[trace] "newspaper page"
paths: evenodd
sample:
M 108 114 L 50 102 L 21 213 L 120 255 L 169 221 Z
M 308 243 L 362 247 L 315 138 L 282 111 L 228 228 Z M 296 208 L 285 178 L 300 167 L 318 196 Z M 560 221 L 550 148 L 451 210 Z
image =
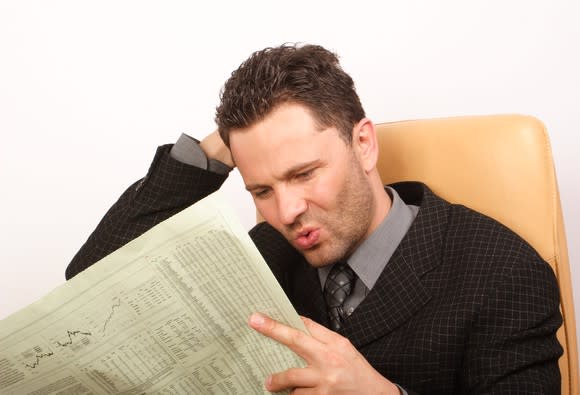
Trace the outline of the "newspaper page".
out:
M 306 331 L 300 319 L 255 246 L 230 209 L 222 201 L 218 192 L 166 220 L 59 287 L 40 300 L 0 322 L 0 393 L 41 395 L 54 394 L 245 394 L 268 393 L 262 385 L 268 374 L 303 365 L 302 360 L 285 347 L 251 329 L 246 322 L 252 312 L 262 312 L 293 327 Z

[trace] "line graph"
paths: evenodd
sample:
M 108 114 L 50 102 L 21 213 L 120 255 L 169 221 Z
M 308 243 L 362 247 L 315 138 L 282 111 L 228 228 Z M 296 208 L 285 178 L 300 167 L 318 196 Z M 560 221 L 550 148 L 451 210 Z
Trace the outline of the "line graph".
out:
M 31 369 L 35 369 L 40 363 L 40 360 L 47 357 L 54 355 L 54 353 L 52 352 L 48 352 L 46 353 L 36 354 L 35 358 L 35 362 L 34 362 L 31 364 L 25 364 L 25 367 L 27 367 Z
M 73 331 L 67 330 L 68 341 L 64 342 L 56 341 L 56 345 L 62 347 L 66 347 L 73 344 L 73 337 L 80 335 L 88 336 L 92 336 L 92 332 L 84 332 L 79 330 Z
M 118 296 L 113 299 L 117 301 L 111 306 L 111 310 L 109 315 L 107 319 L 105 321 L 103 325 L 102 332 L 102 334 L 104 334 L 106 330 L 108 325 L 112 319 L 114 315 L 116 309 L 118 309 L 121 305 L 121 300 Z

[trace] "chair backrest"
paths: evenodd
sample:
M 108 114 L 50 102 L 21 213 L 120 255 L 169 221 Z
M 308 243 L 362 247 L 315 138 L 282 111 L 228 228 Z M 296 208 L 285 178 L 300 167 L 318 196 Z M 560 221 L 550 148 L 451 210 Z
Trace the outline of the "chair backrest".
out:
M 462 204 L 492 217 L 510 228 L 531 244 L 552 267 L 558 279 L 561 295 L 561 307 L 564 323 L 557 335 L 564 349 L 564 356 L 559 360 L 562 377 L 562 394 L 579 394 L 578 379 L 578 363 L 575 320 L 567 248 L 559 195 L 548 137 L 544 125 L 534 117 L 515 115 L 492 115 L 404 121 L 376 125 L 380 149 L 378 169 L 385 184 L 406 180 L 413 180 L 425 182 L 435 193 L 451 202 Z

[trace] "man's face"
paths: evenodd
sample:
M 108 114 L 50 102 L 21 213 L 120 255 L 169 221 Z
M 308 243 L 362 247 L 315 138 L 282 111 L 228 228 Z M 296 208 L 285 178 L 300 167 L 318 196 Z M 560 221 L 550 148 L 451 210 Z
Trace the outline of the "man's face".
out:
M 343 141 L 335 128 L 319 129 L 310 113 L 305 107 L 295 104 L 283 104 L 270 113 L 265 119 L 250 127 L 233 131 L 230 136 L 230 144 L 233 157 L 259 211 L 266 221 L 286 237 L 289 242 L 304 255 L 311 265 L 319 267 L 333 263 L 351 254 L 368 235 L 374 204 L 369 181 L 354 149 Z

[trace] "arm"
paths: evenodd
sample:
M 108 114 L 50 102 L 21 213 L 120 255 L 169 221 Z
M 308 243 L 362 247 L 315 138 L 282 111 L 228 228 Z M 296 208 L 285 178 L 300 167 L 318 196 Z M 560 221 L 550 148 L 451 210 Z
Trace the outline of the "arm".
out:
M 545 394 L 560 394 L 561 379 L 557 360 L 562 354 L 562 349 L 556 337 L 556 332 L 562 322 L 559 306 L 559 294 L 557 282 L 550 267 L 535 254 L 528 253 L 512 266 L 503 270 L 496 285 L 486 297 L 486 302 L 479 313 L 466 345 L 463 373 L 463 385 L 467 393 L 503 394 L 508 393 Z
M 184 159 L 183 154 L 176 159 L 171 153 L 172 145 L 166 145 L 158 148 L 155 156 L 146 176 L 129 187 L 108 211 L 82 247 L 76 254 L 66 269 L 66 278 L 69 279 L 102 258 L 143 233 L 152 227 L 215 191 L 221 186 L 227 177 L 227 174 L 220 174 L 206 169 L 193 164 L 183 163 Z M 234 166 L 228 151 L 216 131 L 206 137 L 200 144 L 209 164 L 213 160 L 224 161 L 225 165 Z

